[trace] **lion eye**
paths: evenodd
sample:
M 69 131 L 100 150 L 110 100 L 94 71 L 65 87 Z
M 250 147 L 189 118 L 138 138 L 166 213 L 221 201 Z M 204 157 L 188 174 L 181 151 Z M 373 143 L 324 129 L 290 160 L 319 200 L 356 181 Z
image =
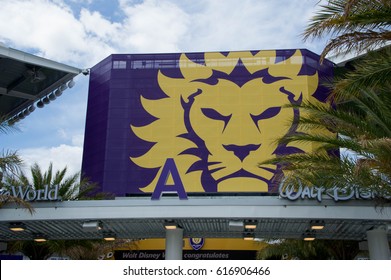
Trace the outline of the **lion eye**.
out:
M 232 115 L 225 116 L 221 114 L 215 110 L 210 108 L 202 108 L 201 110 L 203 114 L 207 117 L 211 119 L 223 121 L 224 123 L 224 130 L 228 123 Z
M 250 114 L 252 119 L 254 123 L 258 126 L 257 124 L 259 120 L 267 119 L 275 117 L 281 110 L 281 107 L 271 107 L 260 113 L 262 114 L 256 115 Z

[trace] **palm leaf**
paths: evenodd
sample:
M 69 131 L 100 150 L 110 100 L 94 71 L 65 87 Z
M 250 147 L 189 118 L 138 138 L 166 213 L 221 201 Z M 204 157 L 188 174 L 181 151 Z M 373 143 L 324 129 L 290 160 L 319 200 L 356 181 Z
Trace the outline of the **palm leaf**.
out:
M 322 59 L 331 51 L 335 51 L 338 53 L 346 53 L 352 51 L 361 52 L 361 51 L 377 47 L 385 43 L 391 39 L 391 34 L 390 30 L 391 22 L 391 2 L 387 0 L 329 0 L 326 5 L 320 5 L 320 9 L 311 20 L 302 35 L 304 40 L 323 37 L 331 34 L 331 38 L 321 55 Z

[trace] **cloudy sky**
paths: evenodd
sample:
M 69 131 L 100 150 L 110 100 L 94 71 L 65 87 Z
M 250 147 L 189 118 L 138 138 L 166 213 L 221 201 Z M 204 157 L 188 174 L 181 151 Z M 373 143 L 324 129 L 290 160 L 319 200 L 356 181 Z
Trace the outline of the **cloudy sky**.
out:
M 303 42 L 300 36 L 311 17 L 315 14 L 319 0 L 81 0 L 0 0 L 0 42 L 4 45 L 80 68 L 90 68 L 113 53 L 136 53 L 214 51 L 276 49 L 306 48 L 319 54 L 325 45 L 324 41 Z M 79 75 L 73 88 L 68 90 L 59 98 L 42 109 L 38 109 L 28 117 L 18 123 L 19 131 L 5 135 L 0 135 L 0 149 L 18 150 L 27 167 L 37 161 L 44 170 L 52 161 L 56 170 L 67 166 L 71 173 L 80 171 L 82 154 L 88 86 L 88 76 Z

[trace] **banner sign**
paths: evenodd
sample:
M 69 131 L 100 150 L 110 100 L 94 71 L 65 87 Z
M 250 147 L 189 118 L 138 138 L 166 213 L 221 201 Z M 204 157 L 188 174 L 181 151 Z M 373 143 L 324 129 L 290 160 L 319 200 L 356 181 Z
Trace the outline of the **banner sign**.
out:
M 187 250 L 183 250 L 183 260 L 255 260 L 256 258 L 257 251 L 251 250 L 203 250 L 197 251 Z M 117 260 L 165 260 L 165 250 L 134 250 L 130 251 L 124 250 L 116 250 L 114 253 L 114 259 Z
M 280 197 L 285 198 L 292 201 L 300 199 L 316 200 L 321 203 L 323 199 L 331 199 L 335 201 L 345 201 L 349 200 L 358 199 L 370 200 L 380 196 L 376 191 L 368 188 L 348 187 L 343 188 L 335 187 L 330 189 L 326 189 L 323 187 L 311 187 L 299 185 L 297 186 L 290 185 L 285 187 L 280 186 L 279 193 Z M 380 197 L 391 199 L 390 195 L 387 196 L 383 195 Z
M 145 193 L 154 194 L 152 199 L 159 199 L 162 192 L 177 192 L 180 198 L 186 198 L 186 193 L 247 192 L 262 192 L 277 193 L 282 173 L 278 164 L 259 165 L 260 161 L 273 158 L 277 155 L 311 151 L 315 147 L 298 143 L 287 145 L 277 143 L 277 139 L 289 133 L 299 132 L 293 121 L 301 115 L 300 109 L 283 107 L 288 104 L 301 104 L 305 99 L 323 103 L 329 90 L 322 85 L 321 81 L 332 76 L 333 64 L 326 60 L 321 66 L 318 62 L 320 57 L 306 50 L 285 50 L 164 54 L 134 55 L 112 55 L 91 69 L 82 170 L 85 175 L 101 187 L 100 191 L 113 193 L 119 196 Z
M 55 201 L 59 200 L 58 192 L 59 190 L 59 185 L 50 186 L 46 185 L 41 189 L 36 189 L 31 186 L 17 186 L 19 187 L 12 186 L 8 189 L 0 189 L 0 193 L 2 202 L 6 202 L 10 196 L 16 197 L 28 202 L 37 201 Z

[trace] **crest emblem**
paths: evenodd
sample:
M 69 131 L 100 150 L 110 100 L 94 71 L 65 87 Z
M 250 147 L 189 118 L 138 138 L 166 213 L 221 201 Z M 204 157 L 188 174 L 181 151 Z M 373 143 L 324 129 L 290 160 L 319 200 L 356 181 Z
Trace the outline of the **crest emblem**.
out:
M 204 244 L 205 241 L 204 238 L 191 238 L 189 239 L 191 247 L 195 250 L 198 250 L 202 248 Z

